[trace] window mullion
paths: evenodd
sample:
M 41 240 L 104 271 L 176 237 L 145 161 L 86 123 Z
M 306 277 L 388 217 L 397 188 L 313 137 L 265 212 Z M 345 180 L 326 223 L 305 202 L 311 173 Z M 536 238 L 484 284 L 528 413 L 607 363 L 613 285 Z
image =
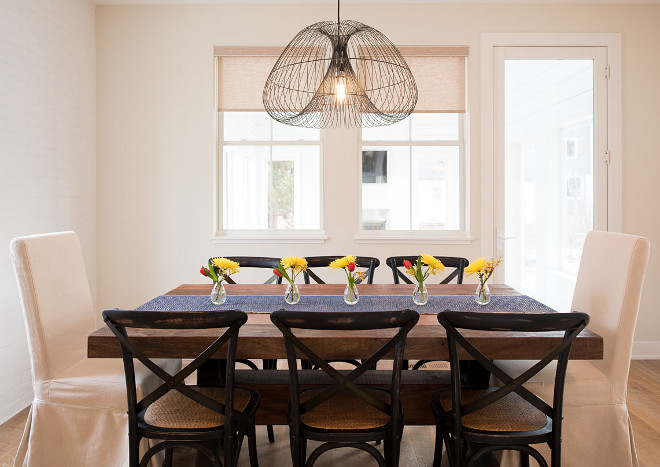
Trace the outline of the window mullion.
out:
M 412 138 L 412 115 L 409 120 L 408 129 L 409 155 L 409 230 L 413 230 L 412 225 L 413 201 L 413 183 L 412 160 L 412 147 L 413 143 Z
M 269 182 L 268 191 L 268 229 L 274 229 L 273 202 L 273 195 L 274 191 L 273 186 L 273 131 L 273 120 L 269 118 L 269 133 L 270 131 L 269 140 L 269 157 L 268 178 Z

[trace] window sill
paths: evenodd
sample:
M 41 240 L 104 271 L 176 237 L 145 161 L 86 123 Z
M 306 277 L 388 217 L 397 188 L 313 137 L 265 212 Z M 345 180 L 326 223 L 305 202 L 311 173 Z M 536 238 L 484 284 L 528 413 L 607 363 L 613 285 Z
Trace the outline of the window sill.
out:
M 440 236 L 414 235 L 358 235 L 354 237 L 356 243 L 365 243 L 382 244 L 386 243 L 395 244 L 454 244 L 456 245 L 471 244 L 474 238 L 462 235 L 450 236 Z
M 296 243 L 300 244 L 305 243 L 325 243 L 327 239 L 325 232 L 291 234 L 270 233 L 256 234 L 239 234 L 217 235 L 210 238 L 211 242 L 215 244 L 281 244 Z

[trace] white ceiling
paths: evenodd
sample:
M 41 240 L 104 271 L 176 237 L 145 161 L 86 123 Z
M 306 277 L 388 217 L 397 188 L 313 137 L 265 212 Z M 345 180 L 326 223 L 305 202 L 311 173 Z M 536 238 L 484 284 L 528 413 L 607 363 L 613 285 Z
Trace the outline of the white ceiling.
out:
M 222 4 L 289 4 L 293 3 L 308 4 L 334 4 L 337 0 L 90 0 L 94 3 L 101 5 L 154 5 L 158 4 L 179 5 Z M 559 3 L 580 3 L 595 4 L 599 3 L 614 4 L 631 4 L 644 3 L 659 4 L 660 0 L 551 0 L 342 0 L 342 3 L 356 4 L 381 3 L 439 3 L 523 3 L 536 4 Z

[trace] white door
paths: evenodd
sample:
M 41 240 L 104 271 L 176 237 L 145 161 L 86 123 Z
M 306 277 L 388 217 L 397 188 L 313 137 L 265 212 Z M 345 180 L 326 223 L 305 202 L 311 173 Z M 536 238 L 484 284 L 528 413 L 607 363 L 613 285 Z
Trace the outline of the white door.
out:
M 585 236 L 591 229 L 607 230 L 607 63 L 607 47 L 494 47 L 494 215 L 496 238 L 496 254 L 503 256 L 504 282 L 560 311 L 569 311 Z

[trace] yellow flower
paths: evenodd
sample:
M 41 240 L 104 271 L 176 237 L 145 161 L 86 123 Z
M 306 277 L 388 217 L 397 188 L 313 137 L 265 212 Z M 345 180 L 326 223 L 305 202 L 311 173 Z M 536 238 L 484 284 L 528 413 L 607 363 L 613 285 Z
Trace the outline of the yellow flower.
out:
M 445 267 L 443 263 L 432 255 L 425 254 L 421 254 L 422 263 L 428 265 L 428 269 L 429 273 L 434 275 L 440 272 L 444 271 Z
M 349 255 L 342 258 L 337 259 L 331 262 L 328 267 L 334 269 L 347 268 L 350 263 L 355 263 L 356 261 L 356 256 Z
M 228 259 L 223 257 L 217 258 L 217 257 L 212 259 L 212 264 L 219 269 L 220 274 L 225 277 L 238 272 L 240 268 L 239 263 Z
M 290 257 L 285 257 L 281 259 L 282 266 L 286 269 L 293 269 L 294 273 L 299 273 L 302 271 L 307 269 L 307 263 L 306 259 L 296 256 L 288 256 Z
M 482 257 L 483 258 L 479 258 L 471 263 L 465 268 L 465 272 L 468 276 L 475 273 L 482 273 L 487 264 L 486 259 Z

